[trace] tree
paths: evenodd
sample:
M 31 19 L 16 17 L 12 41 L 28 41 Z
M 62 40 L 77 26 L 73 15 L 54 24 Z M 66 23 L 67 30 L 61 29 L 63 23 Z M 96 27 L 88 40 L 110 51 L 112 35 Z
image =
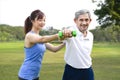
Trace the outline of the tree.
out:
M 120 25 L 120 0 L 104 0 L 104 2 L 100 1 L 98 5 L 96 5 L 100 8 L 98 10 L 97 8 L 94 12 L 94 14 L 98 16 L 98 20 L 97 18 L 99 24 L 100 24 L 102 28 L 108 27 L 108 26 L 113 24 L 116 25 Z

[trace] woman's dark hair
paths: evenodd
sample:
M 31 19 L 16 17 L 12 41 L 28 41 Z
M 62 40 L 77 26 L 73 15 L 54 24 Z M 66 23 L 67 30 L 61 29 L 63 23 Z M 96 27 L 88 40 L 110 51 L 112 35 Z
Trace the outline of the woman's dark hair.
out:
M 31 15 L 26 18 L 24 25 L 24 33 L 27 34 L 32 28 L 32 24 L 31 20 L 35 20 L 36 17 L 38 19 L 36 20 L 41 19 L 45 16 L 43 12 L 37 9 L 38 10 L 34 10 L 31 14 Z

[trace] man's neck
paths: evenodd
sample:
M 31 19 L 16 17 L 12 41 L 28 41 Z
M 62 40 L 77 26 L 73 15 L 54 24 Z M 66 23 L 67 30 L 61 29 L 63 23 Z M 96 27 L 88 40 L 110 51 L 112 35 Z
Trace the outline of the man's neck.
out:
M 87 35 L 87 31 L 81 31 L 79 32 L 83 33 L 84 37 L 88 36 Z

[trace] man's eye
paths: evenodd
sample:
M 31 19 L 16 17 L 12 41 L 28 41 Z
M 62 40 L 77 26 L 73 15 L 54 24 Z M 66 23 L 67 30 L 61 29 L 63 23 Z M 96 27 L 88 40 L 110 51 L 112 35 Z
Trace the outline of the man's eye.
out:
M 88 19 L 85 19 L 85 21 L 88 21 Z
M 86 22 L 90 20 L 88 19 L 81 19 L 78 21 L 82 21 L 80 22 L 85 21 L 86 21 Z
M 78 20 L 81 21 L 83 21 L 83 19 Z

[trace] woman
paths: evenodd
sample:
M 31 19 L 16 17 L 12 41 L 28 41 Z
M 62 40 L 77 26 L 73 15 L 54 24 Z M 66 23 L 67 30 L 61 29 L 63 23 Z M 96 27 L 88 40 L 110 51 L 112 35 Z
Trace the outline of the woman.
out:
M 39 10 L 34 10 L 36 11 L 33 11 L 29 17 L 28 16 L 26 20 L 25 21 L 24 29 L 25 31 L 25 39 L 24 43 L 25 57 L 24 61 L 20 69 L 18 74 L 19 80 L 39 80 L 39 72 L 41 68 L 41 64 L 43 57 L 44 53 L 46 50 L 47 49 L 51 51 L 55 52 L 59 50 L 64 47 L 65 44 L 63 43 L 57 46 L 53 46 L 52 44 L 46 42 L 50 42 L 51 41 L 59 38 L 58 34 L 56 34 L 48 36 L 40 36 L 39 34 L 40 30 L 44 27 L 45 23 L 45 16 L 43 12 Z M 64 35 L 64 38 L 71 37 L 71 32 L 69 30 L 65 30 L 63 31 Z

